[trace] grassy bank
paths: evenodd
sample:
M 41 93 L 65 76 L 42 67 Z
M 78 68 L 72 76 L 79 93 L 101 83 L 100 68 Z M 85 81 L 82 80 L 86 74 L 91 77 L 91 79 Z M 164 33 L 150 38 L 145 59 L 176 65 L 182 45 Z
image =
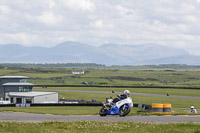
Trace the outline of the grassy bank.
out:
M 135 132 L 144 133 L 173 133 L 196 133 L 200 132 L 200 125 L 198 124 L 157 124 L 143 123 L 123 122 L 95 122 L 85 121 L 81 121 L 79 122 L 51 122 L 35 123 L 5 122 L 0 122 L 0 132 L 6 132 L 13 133 L 11 132 L 20 133 L 24 133 L 28 132 L 33 133 L 45 133 L 49 132 L 60 133 L 86 133 L 84 132 L 91 133 L 116 133 L 114 132 L 121 133 L 131 133 Z

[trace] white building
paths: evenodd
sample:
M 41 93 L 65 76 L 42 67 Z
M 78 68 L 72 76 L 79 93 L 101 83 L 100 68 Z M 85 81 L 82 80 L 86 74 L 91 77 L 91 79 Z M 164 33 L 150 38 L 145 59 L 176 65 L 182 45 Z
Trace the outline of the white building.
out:
M 82 71 L 72 71 L 72 74 L 84 74 L 84 70 Z
M 29 77 L 21 76 L 0 76 L 0 100 L 3 102 L 0 102 L 1 103 L 5 103 L 6 101 L 10 101 L 10 103 L 23 103 L 21 104 L 28 103 L 58 103 L 58 93 L 56 92 L 32 92 L 32 88 L 36 85 L 26 82 Z
M 56 92 L 9 92 L 8 97 L 9 95 L 11 103 L 58 103 L 58 93 Z

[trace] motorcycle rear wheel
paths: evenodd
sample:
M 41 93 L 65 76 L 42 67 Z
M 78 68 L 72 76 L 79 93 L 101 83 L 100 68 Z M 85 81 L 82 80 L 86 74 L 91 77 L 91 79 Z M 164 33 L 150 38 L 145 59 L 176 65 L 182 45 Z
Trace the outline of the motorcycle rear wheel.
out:
M 129 107 L 123 108 L 125 105 L 121 107 L 119 112 L 119 116 L 122 117 L 126 117 L 124 116 L 128 115 L 131 110 L 131 108 L 127 105 Z
M 107 114 L 107 109 L 104 108 L 106 107 L 102 107 L 99 112 L 99 115 L 102 116 L 106 116 Z

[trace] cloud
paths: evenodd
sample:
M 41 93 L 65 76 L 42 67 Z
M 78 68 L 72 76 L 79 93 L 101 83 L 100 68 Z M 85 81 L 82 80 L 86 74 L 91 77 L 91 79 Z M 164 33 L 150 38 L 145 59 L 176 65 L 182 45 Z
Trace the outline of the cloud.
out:
M 49 4 L 49 8 L 52 8 L 56 6 L 56 3 L 53 1 L 49 1 L 48 4 Z
M 4 0 L 0 0 L 0 44 L 13 43 L 18 43 L 29 46 L 30 45 L 35 45 L 52 46 L 65 41 L 77 41 L 91 45 L 95 45 L 97 46 L 106 42 L 107 43 L 128 44 L 132 45 L 146 43 L 157 43 L 163 45 L 179 48 L 182 48 L 199 56 L 200 28 L 199 24 L 200 22 L 200 0 L 195 0 L 191 1 L 185 0 L 155 0 L 147 1 L 143 0 L 139 1 L 135 0 L 128 1 L 110 0 L 41 0 L 16 0 L 12 1 Z
M 62 23 L 63 17 L 59 15 L 56 15 L 50 11 L 46 11 L 42 12 L 42 13 L 39 17 L 38 15 L 38 20 L 43 23 L 49 25 L 58 25 L 61 21 Z
M 68 8 L 72 10 L 76 10 L 80 11 L 78 10 L 84 11 L 88 11 L 93 12 L 95 10 L 95 6 L 93 2 L 90 0 L 62 0 L 61 2 Z
M 124 16 L 128 15 L 132 15 L 134 12 L 134 10 L 133 9 L 129 9 L 120 5 L 118 5 L 115 7 L 117 11 L 118 11 L 120 15 Z
M 96 29 L 103 29 L 101 30 L 109 29 L 113 28 L 113 25 L 110 23 L 106 23 L 101 20 L 97 20 L 93 22 L 89 25 L 92 27 Z
M 10 13 L 10 11 L 9 7 L 8 7 L 4 5 L 0 5 L 0 14 L 6 14 Z

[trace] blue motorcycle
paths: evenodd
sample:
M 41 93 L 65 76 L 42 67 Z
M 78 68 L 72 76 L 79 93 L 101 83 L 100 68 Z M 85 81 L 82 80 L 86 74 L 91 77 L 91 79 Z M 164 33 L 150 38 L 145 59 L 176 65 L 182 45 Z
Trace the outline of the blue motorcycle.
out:
M 128 115 L 131 110 L 131 106 L 132 108 L 133 106 L 132 98 L 130 97 L 125 98 L 127 99 L 119 99 L 119 101 L 115 103 L 113 103 L 113 99 L 109 99 L 106 103 L 103 103 L 103 107 L 100 109 L 99 114 L 100 116 L 113 115 L 120 115 L 118 116 L 123 117 L 127 115 Z

